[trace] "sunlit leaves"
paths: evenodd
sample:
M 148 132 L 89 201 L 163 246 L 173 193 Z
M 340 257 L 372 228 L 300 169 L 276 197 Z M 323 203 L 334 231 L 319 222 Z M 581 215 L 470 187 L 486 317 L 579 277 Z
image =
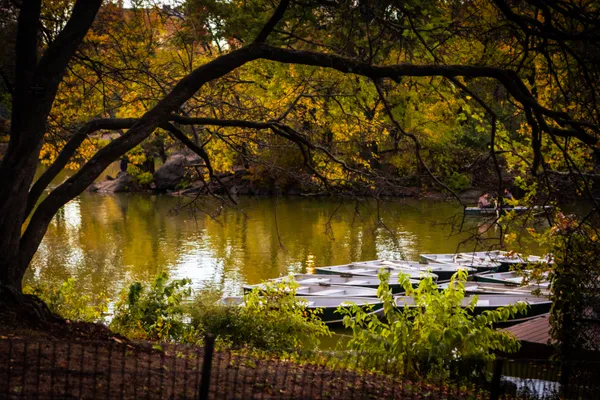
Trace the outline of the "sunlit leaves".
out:
M 525 311 L 528 306 L 523 302 L 493 310 L 487 310 L 478 315 L 472 315 L 477 301 L 476 295 L 467 307 L 462 306 L 465 293 L 466 272 L 460 270 L 452 279 L 447 289 L 439 290 L 431 278 L 424 278 L 416 289 L 412 287 L 407 277 L 403 276 L 399 278 L 405 289 L 405 295 L 412 299 L 412 304 L 398 308 L 387 283 L 389 278 L 389 273 L 381 273 L 378 296 L 383 303 L 384 315 L 383 319 L 368 315 L 359 307 L 344 311 L 344 325 L 352 330 L 353 336 L 348 345 L 354 350 L 374 358 L 385 357 L 397 366 L 399 372 L 414 373 L 425 376 L 433 372 L 448 374 L 454 362 L 461 361 L 470 362 L 471 369 L 478 367 L 472 360 L 489 360 L 494 358 L 494 351 L 512 352 L 517 350 L 519 345 L 515 338 L 505 332 L 495 330 L 492 324 L 510 319 Z

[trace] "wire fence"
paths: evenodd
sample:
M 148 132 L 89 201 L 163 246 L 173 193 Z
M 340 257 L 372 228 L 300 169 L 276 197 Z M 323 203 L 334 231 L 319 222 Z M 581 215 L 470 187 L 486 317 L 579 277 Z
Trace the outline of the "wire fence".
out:
M 492 364 L 481 364 L 481 374 L 473 375 L 473 364 L 454 365 L 453 369 L 458 375 L 433 378 L 412 378 L 407 365 L 400 366 L 392 360 L 362 357 L 349 353 L 310 352 L 285 359 L 251 352 L 247 350 L 229 351 L 214 350 L 214 342 L 208 339 L 205 348 L 182 345 L 160 345 L 144 343 L 94 342 L 67 342 L 27 339 L 2 339 L 0 343 L 0 398 L 5 399 L 285 399 L 510 399 L 600 399 L 600 363 L 573 363 L 561 365 L 541 360 L 511 360 L 499 358 Z

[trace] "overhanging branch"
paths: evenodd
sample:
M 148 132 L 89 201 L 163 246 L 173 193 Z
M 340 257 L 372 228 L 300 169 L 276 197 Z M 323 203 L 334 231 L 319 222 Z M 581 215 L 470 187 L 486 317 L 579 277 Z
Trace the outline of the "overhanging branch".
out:
M 113 130 L 130 128 L 138 119 L 104 119 L 92 120 L 77 130 L 65 145 L 55 160 L 38 179 L 31 188 L 28 197 L 28 203 L 25 216 L 29 215 L 35 206 L 41 195 L 46 188 L 70 161 L 77 150 L 86 138 L 91 134 L 99 130 Z

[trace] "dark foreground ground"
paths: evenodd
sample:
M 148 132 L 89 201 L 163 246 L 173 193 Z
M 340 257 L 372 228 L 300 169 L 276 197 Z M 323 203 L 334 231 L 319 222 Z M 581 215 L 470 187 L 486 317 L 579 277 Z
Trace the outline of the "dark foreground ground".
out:
M 573 395 L 555 397 L 558 386 L 557 368 L 544 360 L 501 360 L 500 379 L 519 377 L 528 379 L 537 393 L 521 390 L 514 384 L 493 387 L 489 384 L 457 384 L 448 380 L 412 379 L 393 373 L 374 373 L 363 365 L 358 369 L 355 361 L 348 354 L 314 352 L 306 354 L 302 358 L 271 357 L 244 349 L 234 350 L 216 350 L 212 355 L 210 366 L 206 362 L 205 348 L 197 346 L 141 342 L 131 342 L 110 332 L 106 326 L 86 323 L 69 323 L 62 321 L 40 324 L 27 318 L 21 310 L 0 308 L 0 399 L 268 399 L 493 399 L 549 399 L 564 398 L 581 399 L 596 398 L 600 390 L 598 375 L 600 364 L 571 366 L 571 374 L 577 381 L 567 386 Z M 366 360 L 379 370 L 387 370 L 386 360 Z M 203 386 L 208 390 L 208 396 L 201 396 Z M 498 393 L 500 397 L 492 397 L 492 392 Z

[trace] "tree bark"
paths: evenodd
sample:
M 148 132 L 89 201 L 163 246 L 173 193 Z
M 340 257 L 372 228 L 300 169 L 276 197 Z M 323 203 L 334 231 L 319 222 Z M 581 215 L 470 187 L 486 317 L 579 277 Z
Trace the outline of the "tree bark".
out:
M 48 117 L 59 86 L 69 61 L 90 27 L 101 4 L 101 0 L 78 0 L 74 5 L 71 18 L 54 42 L 48 47 L 38 64 L 37 57 L 38 47 L 37 38 L 41 8 L 41 0 L 24 0 L 22 5 L 18 20 L 18 26 L 16 48 L 16 79 L 13 97 L 9 147 L 0 167 L 0 224 L 2 231 L 0 238 L 0 284 L 20 289 L 24 271 L 21 254 L 22 246 L 21 237 L 22 227 L 26 217 L 29 189 L 36 171 Z

